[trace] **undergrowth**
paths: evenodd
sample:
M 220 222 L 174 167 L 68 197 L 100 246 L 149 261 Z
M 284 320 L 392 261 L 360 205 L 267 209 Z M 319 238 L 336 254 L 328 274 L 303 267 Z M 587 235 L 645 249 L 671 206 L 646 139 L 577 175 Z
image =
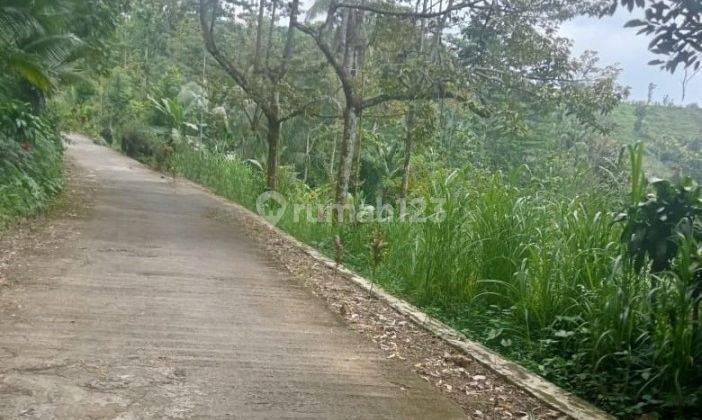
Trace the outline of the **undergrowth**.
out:
M 60 137 L 49 120 L 29 113 L 26 105 L 11 101 L 0 105 L 0 232 L 16 220 L 37 214 L 48 206 L 62 185 L 62 147 Z

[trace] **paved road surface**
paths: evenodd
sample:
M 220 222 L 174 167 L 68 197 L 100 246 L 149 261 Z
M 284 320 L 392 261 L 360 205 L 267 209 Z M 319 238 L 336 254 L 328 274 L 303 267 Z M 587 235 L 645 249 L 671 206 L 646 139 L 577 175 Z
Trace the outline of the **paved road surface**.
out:
M 78 235 L 53 253 L 30 256 L 18 273 L 18 283 L 0 293 L 0 418 L 106 418 L 183 417 L 275 418 L 286 417 L 349 418 L 460 418 L 463 411 L 402 365 L 386 358 L 369 343 L 349 330 L 308 291 L 270 261 L 261 247 L 245 236 L 243 226 L 229 225 L 208 216 L 221 205 L 207 194 L 184 183 L 164 179 L 131 160 L 80 137 L 75 137 L 66 154 L 78 167 L 78 178 L 92 179 L 99 185 L 91 212 L 71 222 Z

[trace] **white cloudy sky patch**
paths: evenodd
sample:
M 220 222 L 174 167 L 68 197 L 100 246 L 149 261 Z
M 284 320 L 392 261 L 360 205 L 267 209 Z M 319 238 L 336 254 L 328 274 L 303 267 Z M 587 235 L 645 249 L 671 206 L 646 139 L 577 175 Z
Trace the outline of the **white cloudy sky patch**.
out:
M 598 51 L 602 65 L 618 64 L 622 71 L 619 82 L 632 88 L 630 99 L 637 100 L 645 100 L 647 95 L 648 85 L 651 81 L 656 84 L 657 88 L 653 96 L 654 100 L 660 102 L 665 95 L 669 95 L 670 99 L 677 104 L 681 104 L 683 69 L 679 68 L 674 75 L 647 64 L 650 60 L 663 58 L 652 54 L 647 47 L 651 39 L 643 35 L 637 36 L 636 29 L 622 27 L 628 20 L 632 19 L 632 15 L 624 10 L 620 10 L 614 16 L 601 19 L 581 17 L 568 22 L 561 27 L 562 35 L 574 41 L 574 53 L 579 54 L 586 50 Z M 695 102 L 702 105 L 702 71 L 688 85 L 685 104 Z

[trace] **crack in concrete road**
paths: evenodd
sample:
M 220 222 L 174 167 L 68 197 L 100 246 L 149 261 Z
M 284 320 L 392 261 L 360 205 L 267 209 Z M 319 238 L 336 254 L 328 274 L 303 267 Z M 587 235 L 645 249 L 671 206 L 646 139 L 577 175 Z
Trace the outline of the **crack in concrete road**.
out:
M 165 179 L 129 159 L 74 135 L 66 155 L 77 167 L 76 178 L 99 184 L 93 197 L 92 211 L 69 222 L 77 234 L 51 251 L 27 256 L 21 267 L 12 271 L 16 285 L 4 289 L 0 297 L 0 343 L 4 350 L 0 357 L 0 418 L 254 418 L 463 418 L 463 410 L 402 364 L 386 358 L 378 349 L 350 330 L 309 291 L 274 264 L 261 245 L 247 236 L 244 227 L 207 217 L 220 204 L 201 190 Z

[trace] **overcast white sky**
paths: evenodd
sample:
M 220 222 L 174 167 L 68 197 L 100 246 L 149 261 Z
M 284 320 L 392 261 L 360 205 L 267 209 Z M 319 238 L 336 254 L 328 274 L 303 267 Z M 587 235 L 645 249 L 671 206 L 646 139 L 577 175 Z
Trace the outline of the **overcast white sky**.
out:
M 619 83 L 631 87 L 629 100 L 646 100 L 649 82 L 655 83 L 657 87 L 653 97 L 654 101 L 661 102 L 666 93 L 675 104 L 681 104 L 681 81 L 684 74 L 680 68 L 674 75 L 647 64 L 650 60 L 664 58 L 650 53 L 647 48 L 651 38 L 644 36 L 636 36 L 636 29 L 622 27 L 627 21 L 643 15 L 642 9 L 636 9 L 632 14 L 622 7 L 614 15 L 600 19 L 581 17 L 562 25 L 561 30 L 562 35 L 574 41 L 573 53 L 579 55 L 586 50 L 598 51 L 601 65 L 617 64 L 622 68 Z M 702 71 L 688 84 L 685 105 L 694 102 L 702 106 Z M 314 0 L 302 0 L 306 10 Z
M 636 29 L 622 27 L 629 20 L 633 17 L 626 10 L 620 10 L 613 16 L 601 19 L 593 18 L 578 18 L 563 25 L 560 33 L 574 41 L 574 53 L 578 55 L 587 49 L 597 51 L 601 59 L 601 65 L 618 64 L 623 70 L 620 77 L 620 83 L 631 87 L 631 100 L 645 100 L 647 95 L 648 84 L 653 81 L 657 86 L 653 99 L 660 102 L 667 93 L 676 104 L 681 104 L 681 81 L 684 74 L 680 68 L 674 75 L 647 64 L 651 59 L 662 58 L 649 52 L 647 48 L 650 38 L 636 35 Z M 695 102 L 702 105 L 702 70 L 688 85 L 685 103 Z

